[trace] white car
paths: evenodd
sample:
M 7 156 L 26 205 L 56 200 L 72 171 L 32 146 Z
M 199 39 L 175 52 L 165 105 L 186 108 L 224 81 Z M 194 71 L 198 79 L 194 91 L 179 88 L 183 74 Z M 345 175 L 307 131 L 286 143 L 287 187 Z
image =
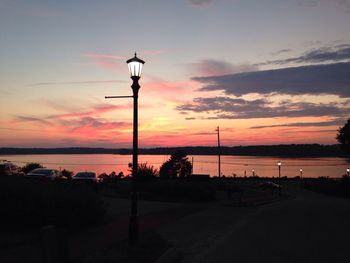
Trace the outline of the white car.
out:
M 0 160 L 0 175 L 6 176 L 11 175 L 21 175 L 21 173 L 20 168 L 9 161 L 5 160 Z
M 45 178 L 52 179 L 52 180 L 61 178 L 61 174 L 58 170 L 43 168 L 38 168 L 33 170 L 28 173 L 27 174 L 28 177 Z

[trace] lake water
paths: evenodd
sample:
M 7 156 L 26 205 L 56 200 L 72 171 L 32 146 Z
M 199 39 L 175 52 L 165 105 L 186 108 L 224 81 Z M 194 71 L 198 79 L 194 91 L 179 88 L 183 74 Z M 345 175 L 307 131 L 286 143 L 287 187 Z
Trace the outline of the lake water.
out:
M 221 156 L 221 174 L 227 176 L 233 176 L 234 173 L 238 176 L 251 176 L 253 168 L 256 175 L 267 177 L 278 177 L 278 171 L 277 162 L 282 161 L 281 172 L 281 176 L 295 177 L 300 175 L 300 168 L 303 168 L 303 177 L 312 177 L 327 176 L 331 178 L 338 178 L 345 174 L 347 169 L 350 165 L 345 158 L 286 158 L 268 157 L 246 156 Z M 126 175 L 130 173 L 128 170 L 128 165 L 132 160 L 132 155 L 94 154 L 74 154 L 70 155 L 18 155 L 0 156 L 0 159 L 4 159 L 12 162 L 18 165 L 22 166 L 30 162 L 37 162 L 48 168 L 72 170 L 75 173 L 81 171 L 93 171 L 99 174 L 105 172 L 110 174 L 113 170 L 117 173 L 121 171 Z M 195 174 L 210 174 L 210 176 L 218 176 L 218 156 L 205 156 L 195 155 L 189 157 L 190 162 L 193 156 Z M 139 155 L 139 163 L 147 163 L 154 166 L 155 168 L 159 168 L 163 162 L 169 159 L 170 155 Z

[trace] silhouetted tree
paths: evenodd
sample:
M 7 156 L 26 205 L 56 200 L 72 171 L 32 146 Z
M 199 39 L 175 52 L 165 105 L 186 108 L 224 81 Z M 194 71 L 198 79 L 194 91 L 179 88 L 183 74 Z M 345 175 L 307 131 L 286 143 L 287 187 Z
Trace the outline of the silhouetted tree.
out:
M 73 175 L 73 171 L 68 171 L 70 170 L 63 169 L 61 172 L 62 176 L 67 178 L 68 180 L 72 179 Z
M 160 168 L 160 172 L 159 173 L 161 178 L 175 178 L 176 176 L 176 171 L 173 166 L 173 162 L 171 160 L 167 160 L 162 164 Z
M 164 178 L 169 177 L 167 178 L 186 177 L 192 173 L 192 165 L 188 160 L 187 154 L 184 151 L 180 150 L 172 154 L 169 160 L 162 164 L 160 168 L 160 176 Z
M 112 171 L 109 175 L 110 178 L 115 178 L 116 176 L 116 172 L 114 171 Z
M 26 174 L 35 169 L 39 168 L 43 168 L 43 166 L 41 164 L 37 163 L 27 163 L 26 165 L 21 168 L 21 171 Z
M 348 119 L 344 126 L 339 128 L 338 131 L 336 138 L 341 145 L 342 150 L 350 157 L 350 119 Z
M 159 174 L 158 170 L 153 167 L 155 166 L 149 165 L 146 163 L 142 163 L 138 165 L 138 172 L 137 179 L 140 181 L 147 181 L 155 179 Z
M 98 178 L 102 181 L 103 181 L 109 178 L 109 175 L 108 174 L 104 172 L 105 173 L 103 173 L 99 175 L 98 174 Z
M 124 177 L 124 173 L 122 171 L 120 172 L 116 175 L 117 179 L 118 177 L 119 179 Z

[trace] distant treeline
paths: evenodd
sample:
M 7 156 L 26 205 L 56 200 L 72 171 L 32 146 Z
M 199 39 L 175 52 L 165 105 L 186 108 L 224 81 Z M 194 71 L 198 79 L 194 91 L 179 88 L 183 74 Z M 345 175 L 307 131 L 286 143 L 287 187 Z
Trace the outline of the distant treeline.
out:
M 250 146 L 221 147 L 220 150 L 221 155 L 231 155 L 254 156 L 270 156 L 293 157 L 346 157 L 338 145 L 303 144 L 292 144 L 290 145 L 272 145 Z M 122 149 L 100 148 L 86 148 L 74 147 L 72 148 L 0 148 L 0 155 L 38 154 L 132 154 L 132 149 Z M 196 146 L 192 147 L 165 147 L 161 148 L 139 149 L 139 154 L 160 155 L 169 155 L 178 150 L 182 150 L 191 155 L 218 155 L 218 148 L 216 147 L 202 146 L 204 147 Z

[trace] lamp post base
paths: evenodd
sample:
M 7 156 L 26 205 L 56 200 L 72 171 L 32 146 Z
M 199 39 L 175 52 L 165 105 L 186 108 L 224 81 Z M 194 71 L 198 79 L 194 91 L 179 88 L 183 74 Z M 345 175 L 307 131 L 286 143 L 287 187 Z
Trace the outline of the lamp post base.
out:
M 137 243 L 139 234 L 138 227 L 138 218 L 137 214 L 136 216 L 131 215 L 129 221 L 129 233 L 128 244 L 131 246 L 135 245 Z

